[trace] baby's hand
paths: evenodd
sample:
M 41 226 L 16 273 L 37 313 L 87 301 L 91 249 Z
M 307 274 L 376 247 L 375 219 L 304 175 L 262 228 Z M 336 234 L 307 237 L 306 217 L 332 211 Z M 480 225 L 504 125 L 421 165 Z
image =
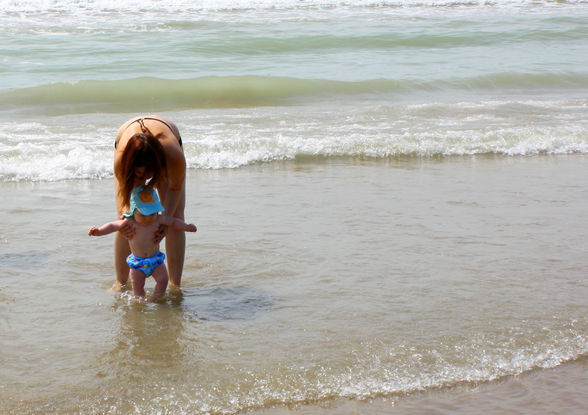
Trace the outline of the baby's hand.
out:
M 187 227 L 186 231 L 189 232 L 196 232 L 197 230 L 197 229 L 196 225 L 192 224 L 189 224 Z
M 88 235 L 91 236 L 98 236 L 97 233 L 98 233 L 98 229 L 97 227 L 93 227 L 88 231 Z

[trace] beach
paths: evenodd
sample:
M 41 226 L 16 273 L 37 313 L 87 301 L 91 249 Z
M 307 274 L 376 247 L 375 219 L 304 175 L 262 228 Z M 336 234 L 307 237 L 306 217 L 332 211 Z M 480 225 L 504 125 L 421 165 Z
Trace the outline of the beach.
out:
M 60 414 L 223 415 L 246 414 L 582 414 L 587 412 L 588 299 L 588 138 L 588 5 L 585 1 L 339 0 L 164 0 L 154 1 L 0 0 L 0 190 L 4 200 L 0 221 L 0 414 Z M 125 121 L 142 114 L 161 115 L 179 127 L 187 166 L 185 220 L 196 224 L 199 232 L 188 234 L 181 292 L 169 292 L 161 303 L 142 304 L 129 288 L 114 294 L 113 236 L 89 238 L 88 229 L 116 219 L 113 174 L 115 132 Z
M 420 413 L 425 407 L 445 414 L 486 404 L 491 413 L 507 409 L 529 414 L 543 405 L 555 414 L 558 407 L 585 410 L 586 299 L 586 218 L 583 214 L 588 196 L 584 184 L 586 156 L 420 160 L 343 160 L 290 162 L 232 170 L 190 171 L 186 218 L 198 224 L 198 232 L 188 238 L 182 297 L 172 296 L 162 304 L 139 305 L 130 295 L 109 293 L 113 278 L 111 237 L 89 238 L 88 227 L 110 220 L 114 212 L 111 180 L 80 180 L 49 183 L 3 183 L 3 189 L 10 194 L 2 224 L 4 283 L 2 290 L 3 409 L 6 413 L 235 413 L 245 411 L 368 413 Z M 549 391 L 554 401 L 542 401 L 545 387 L 568 377 L 567 383 Z

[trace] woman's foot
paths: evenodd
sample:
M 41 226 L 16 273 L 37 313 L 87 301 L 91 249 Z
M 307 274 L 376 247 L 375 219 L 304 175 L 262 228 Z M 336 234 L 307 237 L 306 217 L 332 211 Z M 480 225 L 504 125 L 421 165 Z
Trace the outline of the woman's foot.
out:
M 128 286 L 128 282 L 125 284 L 120 283 L 119 281 L 115 281 L 115 282 L 110 289 L 111 292 L 121 292 L 131 287 Z

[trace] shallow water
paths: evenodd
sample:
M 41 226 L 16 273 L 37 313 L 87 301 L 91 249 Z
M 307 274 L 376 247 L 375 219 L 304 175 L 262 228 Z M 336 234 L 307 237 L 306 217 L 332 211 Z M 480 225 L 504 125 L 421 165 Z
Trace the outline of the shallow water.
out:
M 3 192 L 8 195 L 1 224 L 3 286 L 0 290 L 2 370 L 0 411 L 11 413 L 234 413 L 247 409 L 352 398 L 387 397 L 497 379 L 582 358 L 588 352 L 586 308 L 587 283 L 586 156 L 517 158 L 491 157 L 420 159 L 296 161 L 231 170 L 189 171 L 186 218 L 198 224 L 198 233 L 189 235 L 182 295 L 173 295 L 162 304 L 138 304 L 127 294 L 108 293 L 113 278 L 111 237 L 88 238 L 87 228 L 113 219 L 112 181 L 65 181 L 53 183 L 2 183 Z

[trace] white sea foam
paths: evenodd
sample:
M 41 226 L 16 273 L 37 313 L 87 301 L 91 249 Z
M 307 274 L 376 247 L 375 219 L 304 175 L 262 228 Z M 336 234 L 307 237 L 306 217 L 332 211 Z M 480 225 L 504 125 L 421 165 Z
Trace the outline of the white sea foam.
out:
M 527 101 L 488 101 L 405 105 L 373 104 L 338 106 L 278 107 L 222 110 L 184 111 L 172 117 L 181 128 L 188 168 L 205 169 L 236 168 L 247 165 L 302 158 L 318 159 L 336 157 L 371 158 L 469 156 L 477 155 L 526 156 L 588 153 L 586 110 L 585 101 Z M 94 114 L 56 119 L 48 118 L 46 122 L 12 122 L 3 124 L 0 136 L 0 178 L 4 181 L 25 181 L 104 178 L 112 176 L 113 143 L 117 125 L 103 126 L 93 131 L 91 125 L 97 124 Z M 99 119 L 112 123 L 112 117 L 102 114 Z
M 131 0 L 118 1 L 112 0 L 100 0 L 88 2 L 82 2 L 74 0 L 61 1 L 57 0 L 4 0 L 0 2 L 4 11 L 13 11 L 65 10 L 70 11 L 75 9 L 100 11 L 107 10 L 166 10 L 174 12 L 181 10 L 220 10 L 253 9 L 300 8 L 325 7 L 331 8 L 336 7 L 346 8 L 353 7 L 409 7 L 478 6 L 505 6 L 516 7 L 528 5 L 543 5 L 547 7 L 553 6 L 553 2 L 546 0 L 542 1 L 532 0 L 494 0 L 490 2 L 483 0 L 314 0 L 301 2 L 297 0 L 229 0 L 198 1 L 180 0 L 153 0 L 149 1 Z M 585 4 L 586 0 L 568 0 L 564 4 Z

